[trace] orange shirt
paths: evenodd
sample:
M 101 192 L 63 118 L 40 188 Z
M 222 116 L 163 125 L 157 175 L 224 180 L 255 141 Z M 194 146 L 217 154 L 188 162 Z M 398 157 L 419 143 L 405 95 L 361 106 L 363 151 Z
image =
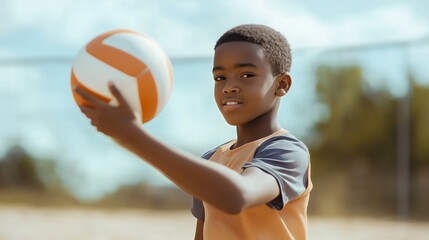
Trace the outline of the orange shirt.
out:
M 227 214 L 204 202 L 204 240 L 222 239 L 233 240 L 289 239 L 306 239 L 307 217 L 307 207 L 312 186 L 310 178 L 310 166 L 308 150 L 305 145 L 285 130 L 280 130 L 268 136 L 231 150 L 230 148 L 236 141 L 232 141 L 217 148 L 209 160 L 226 166 L 240 173 L 247 167 L 257 167 L 274 176 L 279 184 L 281 194 L 271 202 L 266 204 L 249 208 L 236 215 Z M 200 218 L 194 205 L 193 214 Z M 301 184 L 303 188 L 297 187 Z

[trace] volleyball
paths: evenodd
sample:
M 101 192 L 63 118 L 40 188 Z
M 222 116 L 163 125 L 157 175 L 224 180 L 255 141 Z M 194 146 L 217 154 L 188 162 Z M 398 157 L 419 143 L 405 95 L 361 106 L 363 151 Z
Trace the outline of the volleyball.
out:
M 166 104 L 171 94 L 173 82 L 173 72 L 170 60 L 161 47 L 152 39 L 148 36 L 138 32 L 130 30 L 114 30 L 102 34 L 96 37 L 87 44 L 77 55 L 72 65 L 71 76 L 71 86 L 79 86 L 98 98 L 113 105 L 117 104 L 116 100 L 111 93 L 108 86 L 109 81 L 115 84 L 131 108 L 139 117 L 141 122 L 145 123 L 157 116 Z M 72 90 L 74 99 L 79 106 L 85 105 L 85 100 Z

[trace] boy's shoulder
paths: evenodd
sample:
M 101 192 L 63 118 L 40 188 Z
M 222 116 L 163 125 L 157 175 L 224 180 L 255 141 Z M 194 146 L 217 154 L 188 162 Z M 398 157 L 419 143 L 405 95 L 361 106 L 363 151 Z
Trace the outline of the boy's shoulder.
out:
M 224 143 L 204 153 L 201 157 L 202 158 L 207 160 L 210 159 L 211 156 L 216 152 L 218 148 L 234 140 L 230 140 L 230 141 Z
M 264 151 L 272 149 L 286 149 L 290 151 L 302 151 L 308 153 L 309 151 L 307 147 L 304 143 L 291 133 L 288 132 L 283 134 L 274 136 L 265 140 L 257 146 L 255 151 L 255 155 L 259 153 L 260 151 Z M 207 160 L 216 152 L 218 148 L 232 141 L 234 140 L 231 140 L 220 145 L 206 152 L 202 156 L 202 158 Z
M 255 152 L 256 154 L 259 151 L 265 150 L 271 148 L 281 148 L 291 150 L 297 150 L 306 152 L 310 152 L 309 151 L 307 147 L 304 143 L 291 133 L 287 132 L 287 133 L 280 135 L 274 136 L 266 140 L 260 144 L 257 148 Z
M 210 159 L 211 156 L 216 152 L 217 148 L 218 147 L 214 148 L 208 151 L 201 156 L 201 158 L 206 159 L 206 160 Z

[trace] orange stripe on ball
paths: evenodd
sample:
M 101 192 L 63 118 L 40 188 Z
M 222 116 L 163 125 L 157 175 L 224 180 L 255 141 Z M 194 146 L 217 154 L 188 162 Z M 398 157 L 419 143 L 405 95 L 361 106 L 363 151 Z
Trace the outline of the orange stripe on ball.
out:
M 145 64 L 137 58 L 130 54 L 119 49 L 103 44 L 103 40 L 114 34 L 119 33 L 135 33 L 131 31 L 121 30 L 116 31 L 112 31 L 101 35 L 90 42 L 86 47 L 86 51 L 91 55 L 103 62 L 107 64 L 128 75 L 135 77 L 143 70 L 147 68 Z
M 149 121 L 156 116 L 158 104 L 158 96 L 157 89 L 154 78 L 151 72 L 148 70 L 141 75 L 137 77 L 137 81 L 139 94 L 140 102 L 142 109 L 142 119 L 144 123 Z

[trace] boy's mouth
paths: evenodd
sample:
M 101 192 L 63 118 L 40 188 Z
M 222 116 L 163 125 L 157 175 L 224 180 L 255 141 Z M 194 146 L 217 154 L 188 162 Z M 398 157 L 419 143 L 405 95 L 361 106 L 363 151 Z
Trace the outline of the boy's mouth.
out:
M 243 103 L 240 100 L 236 99 L 224 99 L 226 100 L 222 100 L 222 105 L 226 106 L 230 106 L 237 105 Z
M 222 105 L 228 105 L 228 106 L 232 105 L 236 105 L 240 103 L 237 102 L 227 102 Z
M 242 103 L 241 100 L 235 99 L 227 99 L 222 101 L 222 107 L 223 111 L 232 111 L 237 109 L 240 108 Z

